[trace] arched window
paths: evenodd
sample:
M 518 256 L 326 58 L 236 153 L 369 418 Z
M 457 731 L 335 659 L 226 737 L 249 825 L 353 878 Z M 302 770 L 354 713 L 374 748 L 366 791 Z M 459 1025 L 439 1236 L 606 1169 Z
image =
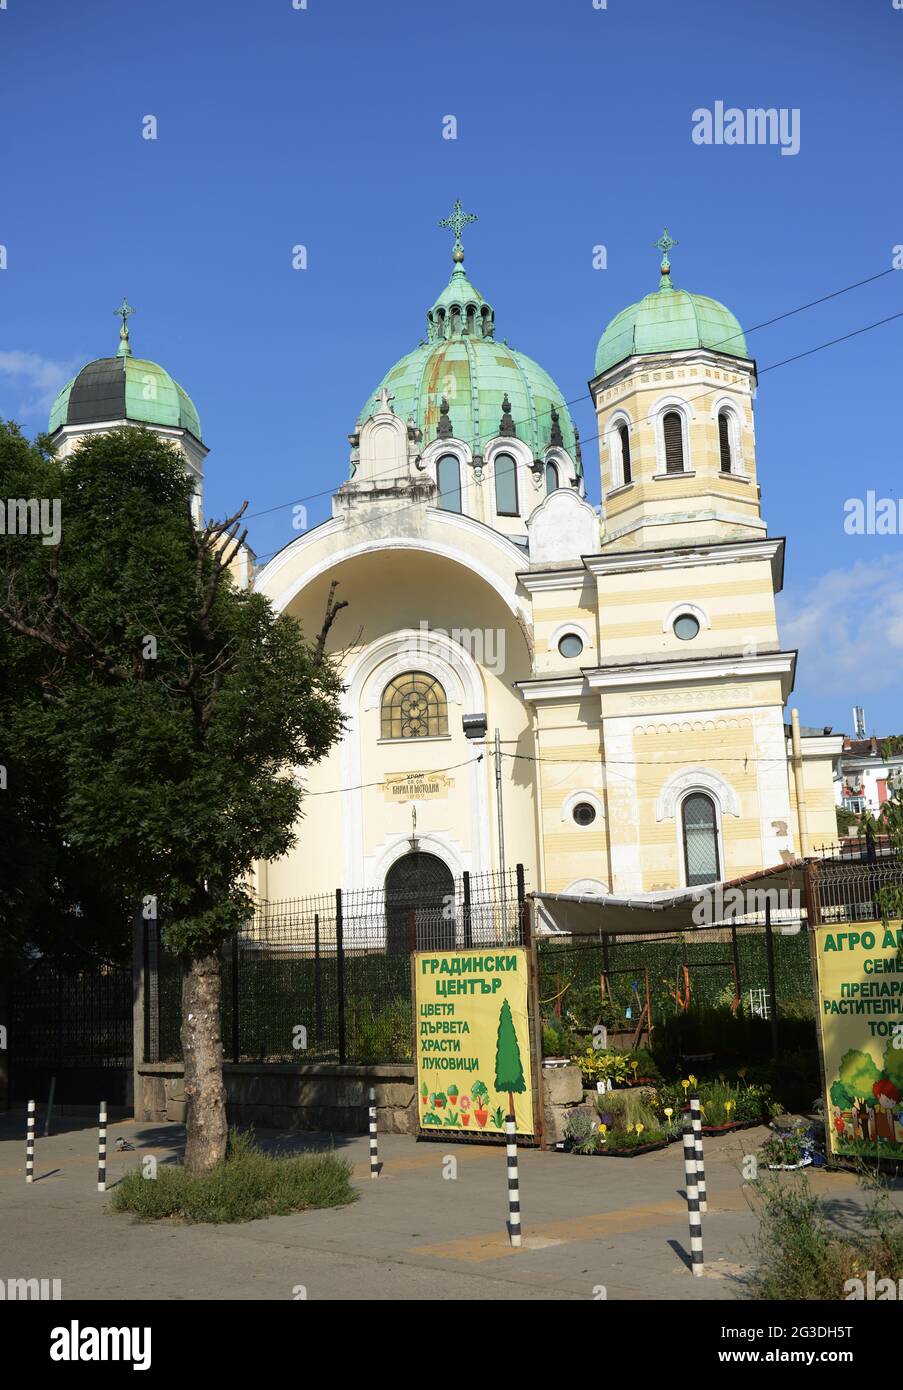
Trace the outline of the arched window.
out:
M 381 705 L 381 737 L 385 739 L 408 739 L 438 736 L 448 733 L 448 711 L 446 694 L 441 684 L 436 679 L 424 672 L 410 672 L 399 676 L 387 685 L 383 693 Z
M 684 472 L 683 424 L 680 414 L 675 411 L 669 411 L 664 415 L 662 423 L 665 452 L 666 472 L 670 474 Z
M 444 455 L 439 460 L 437 470 L 437 477 L 439 493 L 439 506 L 443 509 L 458 513 L 462 513 L 462 500 L 460 476 L 460 467 L 458 459 L 455 455 Z
M 717 817 L 715 803 L 709 795 L 699 792 L 692 792 L 684 798 L 681 808 L 685 870 L 687 887 L 716 882 L 720 876 Z
M 495 479 L 496 508 L 499 515 L 514 516 L 519 515 L 518 508 L 516 463 L 514 457 L 507 453 L 496 456 L 494 469 Z
M 621 462 L 621 484 L 626 485 L 632 481 L 629 431 L 627 424 L 623 423 L 617 428 L 620 442 Z
M 732 455 L 729 417 L 725 411 L 721 411 L 718 416 L 719 441 L 720 453 L 720 468 L 722 472 L 729 473 L 733 471 L 732 464 Z
M 557 467 L 551 462 L 547 462 L 545 471 L 546 493 L 548 494 L 558 489 L 560 484 Z

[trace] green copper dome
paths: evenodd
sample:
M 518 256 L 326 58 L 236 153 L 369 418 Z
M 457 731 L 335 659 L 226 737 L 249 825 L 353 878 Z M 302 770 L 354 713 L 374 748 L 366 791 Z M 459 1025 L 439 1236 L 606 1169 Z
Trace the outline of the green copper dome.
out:
M 676 289 L 671 283 L 667 251 L 676 243 L 666 234 L 657 245 L 664 250 L 659 289 L 625 309 L 611 321 L 600 339 L 596 353 L 595 374 L 599 375 L 630 356 L 692 349 L 702 347 L 740 358 L 748 358 L 746 341 L 738 320 L 723 304 L 709 297 Z
M 443 223 L 456 229 L 453 271 L 449 282 L 427 314 L 427 338 L 391 368 L 367 401 L 357 420 L 359 425 L 375 412 L 380 394 L 385 389 L 393 396 L 392 409 L 402 420 L 411 421 L 421 429 L 424 447 L 440 436 L 452 436 L 467 443 L 474 454 L 482 454 L 487 441 L 509 432 L 529 445 L 535 457 L 541 457 L 550 445 L 560 445 L 576 460 L 577 451 L 574 427 L 562 393 L 544 370 L 531 358 L 494 338 L 494 312 L 464 272 L 459 226 L 467 219 L 457 204 L 454 216 Z
M 200 421 L 192 399 L 164 368 L 153 362 L 132 357 L 126 318 L 132 310 L 125 311 L 125 306 L 116 312 L 123 316 L 119 350 L 115 357 L 98 359 L 88 364 L 61 389 L 52 407 L 48 428 L 51 434 L 64 425 L 82 425 L 124 420 L 137 423 L 185 429 L 202 442 Z

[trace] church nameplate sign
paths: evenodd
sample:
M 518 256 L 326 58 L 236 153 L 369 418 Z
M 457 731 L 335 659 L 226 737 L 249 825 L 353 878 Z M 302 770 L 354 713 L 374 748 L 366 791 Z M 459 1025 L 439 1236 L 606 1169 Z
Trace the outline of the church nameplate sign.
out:
M 406 772 L 387 775 L 384 780 L 382 790 L 386 800 L 400 802 L 415 801 L 446 797 L 455 781 L 443 772 Z

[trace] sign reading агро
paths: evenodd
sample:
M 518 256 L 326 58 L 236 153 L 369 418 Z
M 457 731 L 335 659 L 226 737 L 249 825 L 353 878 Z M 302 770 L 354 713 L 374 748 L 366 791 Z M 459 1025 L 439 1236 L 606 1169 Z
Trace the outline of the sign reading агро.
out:
M 528 1005 L 528 952 L 522 947 L 484 948 L 439 952 L 416 952 L 414 958 L 415 980 L 416 1058 L 420 1128 L 471 1133 L 504 1131 L 506 1114 L 514 1113 L 517 1134 L 534 1134 L 532 1073 Z
M 815 931 L 820 1034 L 825 1068 L 827 1132 L 832 1154 L 842 1156 L 903 1158 L 903 925 L 866 921 L 817 927 Z

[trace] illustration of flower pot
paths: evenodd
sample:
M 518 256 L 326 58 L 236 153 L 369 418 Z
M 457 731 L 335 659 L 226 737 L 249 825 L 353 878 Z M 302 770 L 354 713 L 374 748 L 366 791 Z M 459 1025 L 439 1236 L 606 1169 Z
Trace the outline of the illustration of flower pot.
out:
M 435 1095 L 434 1100 L 435 1107 L 437 1111 L 443 1109 L 446 1103 L 446 1094 L 440 1092 Z
M 471 1117 L 470 1113 L 466 1112 L 461 1112 L 461 1122 L 466 1128 L 469 1124 Z
M 457 1086 L 453 1084 L 448 1089 L 448 1099 L 450 1107 L 454 1107 L 458 1104 L 459 1094 Z
M 477 1080 L 471 1088 L 471 1098 L 473 1106 L 473 1113 L 480 1128 L 484 1128 L 489 1118 L 488 1104 L 489 1092 L 485 1083 L 481 1080 Z

